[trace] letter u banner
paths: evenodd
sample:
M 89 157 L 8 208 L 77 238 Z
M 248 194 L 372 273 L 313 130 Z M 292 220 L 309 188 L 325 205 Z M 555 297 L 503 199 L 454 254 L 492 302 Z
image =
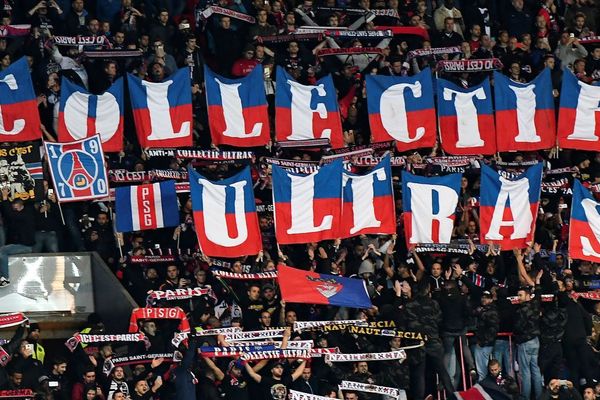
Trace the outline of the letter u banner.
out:
M 189 174 L 194 220 L 200 246 L 203 253 L 212 257 L 225 257 L 229 258 L 247 255 L 256 254 L 261 250 L 262 244 L 256 211 L 250 170 L 249 166 L 239 173 L 229 178 L 216 182 L 210 181 L 190 167 Z

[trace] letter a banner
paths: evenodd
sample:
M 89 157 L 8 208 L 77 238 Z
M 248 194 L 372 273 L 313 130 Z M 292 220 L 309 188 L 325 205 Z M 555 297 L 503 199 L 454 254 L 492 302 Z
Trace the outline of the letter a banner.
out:
M 455 211 L 458 204 L 462 174 L 455 174 L 439 177 L 423 177 L 402 171 L 402 191 L 404 211 L 403 215 L 406 239 L 408 245 L 426 243 L 449 243 L 451 239 L 455 217 Z
M 381 142 L 395 139 L 398 151 L 403 152 L 419 148 L 434 147 L 436 140 L 436 119 L 431 72 L 428 68 L 413 77 L 398 77 L 392 76 L 366 75 L 369 120 L 374 142 Z
M 533 239 L 539 204 L 543 166 L 539 163 L 520 174 L 512 174 L 505 172 L 499 173 L 487 166 L 482 165 L 481 176 L 480 216 L 481 242 L 491 241 L 500 244 L 503 249 L 522 248 L 527 247 L 527 243 Z
M 210 181 L 190 167 L 189 171 L 190 187 L 194 219 L 199 242 L 202 252 L 208 256 L 230 258 L 256 254 L 262 249 L 262 243 L 256 210 L 250 168 L 247 167 L 239 173 L 229 178 L 216 182 Z
M 89 138 L 74 142 L 66 143 L 53 143 L 45 142 L 45 147 L 48 158 L 52 179 L 56 190 L 57 199 L 61 202 L 65 202 L 108 198 L 109 193 L 108 182 L 101 142 L 99 135 L 95 135 Z
M 569 243 L 569 255 L 574 259 L 587 260 L 593 262 L 600 262 L 600 203 L 596 201 L 590 192 L 583 186 L 579 180 L 575 180 L 574 182 L 570 224 Z

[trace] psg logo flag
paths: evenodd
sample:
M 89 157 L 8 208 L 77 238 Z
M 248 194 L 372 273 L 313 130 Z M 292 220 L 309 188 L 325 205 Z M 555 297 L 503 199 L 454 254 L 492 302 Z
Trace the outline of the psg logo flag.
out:
M 475 155 L 480 154 L 489 155 L 496 152 L 494 120 L 489 80 L 487 77 L 481 84 L 467 89 L 458 86 L 444 79 L 437 79 L 437 96 L 440 130 L 440 139 L 444 150 L 448 153 L 456 155 Z
M 175 184 L 175 180 L 168 180 L 166 181 L 135 186 L 117 187 L 115 191 L 116 225 L 117 232 L 127 232 L 177 226 L 179 222 L 179 214 Z
M 371 308 L 372 304 L 363 280 L 316 273 L 285 266 L 278 266 L 278 281 L 283 300 L 290 303 L 324 304 L 344 307 L 359 308 Z
M 58 127 L 58 138 L 60 142 L 66 142 L 83 139 L 99 133 L 102 142 L 103 150 L 107 152 L 117 152 L 122 150 L 123 144 L 124 83 L 122 78 L 117 79 L 106 92 L 100 95 L 92 95 L 86 89 L 72 83 L 68 78 L 62 77 Z
M 343 190 L 342 231 L 339 237 L 347 237 L 364 234 L 394 234 L 396 230 L 395 208 L 392 188 L 390 156 L 386 155 L 370 172 L 363 175 L 358 175 L 343 171 Z
M 402 191 L 404 211 L 403 215 L 407 244 L 434 243 L 450 243 L 454 226 L 455 214 L 459 198 L 462 174 L 454 174 L 438 177 L 423 177 L 402 171 Z
M 337 98 L 337 93 L 330 74 L 317 81 L 316 85 L 304 85 L 299 83 L 293 78 L 281 67 L 277 67 L 276 92 L 276 137 L 278 141 L 306 140 L 324 138 L 329 139 L 332 147 L 337 148 L 343 147 L 342 130 Z
M 496 118 L 496 138 L 498 151 L 532 151 L 551 148 L 556 144 L 556 124 L 550 71 L 547 67 L 531 82 L 524 84 L 513 81 L 501 73 L 494 71 L 494 79 Z
M 434 146 L 436 139 L 436 119 L 431 71 L 427 68 L 420 73 L 411 77 L 382 76 L 378 75 L 366 75 L 367 101 L 371 132 L 375 142 L 395 140 L 398 151 L 402 152 L 414 149 Z
M 256 210 L 250 168 L 247 167 L 239 173 L 229 178 L 215 182 L 207 179 L 190 167 L 189 171 L 190 187 L 195 226 L 202 252 L 208 256 L 221 257 L 237 257 L 258 253 L 262 247 L 262 243 Z
M 569 246 L 569 254 L 572 258 L 586 260 L 593 262 L 600 262 L 600 203 L 596 201 L 590 192 L 583 186 L 579 180 L 575 180 L 574 183 L 570 223 Z
M 161 148 L 188 147 L 192 145 L 192 115 L 191 84 L 189 68 L 185 67 L 179 70 L 161 82 L 151 82 L 143 80 L 131 74 L 128 74 L 128 85 L 138 139 L 142 148 Z
M 502 248 L 508 249 L 517 248 L 525 248 L 532 239 L 534 234 L 541 189 L 541 181 L 543 168 L 542 164 L 538 163 L 520 174 L 513 174 L 503 171 L 499 173 L 486 165 L 482 165 L 481 176 L 480 215 L 481 242 L 487 242 L 491 241 L 500 244 Z
M 108 198 L 109 192 L 107 174 L 102 147 L 99 135 L 95 135 L 89 138 L 74 142 L 66 143 L 53 143 L 45 142 L 45 147 L 48 158 L 52 179 L 56 190 L 57 199 L 61 202 L 65 202 Z
M 240 79 L 231 79 L 220 76 L 211 71 L 209 67 L 205 65 L 205 80 L 209 119 L 209 125 L 213 144 L 218 145 L 224 144 L 240 147 L 251 147 L 264 145 L 270 140 L 268 109 L 264 86 L 262 65 L 258 65 L 248 76 Z
M 34 91 L 28 64 L 24 56 L 9 66 L 9 67 L 0 72 L 0 142 L 19 142 L 24 141 L 37 140 L 41 138 L 40 121 L 37 105 L 37 99 Z
M 342 173 L 343 167 L 341 159 L 330 164 L 323 166 L 317 171 L 308 175 L 290 173 L 275 164 L 272 164 L 274 208 L 276 235 L 277 241 L 282 244 L 304 243 L 339 238 L 342 206 Z

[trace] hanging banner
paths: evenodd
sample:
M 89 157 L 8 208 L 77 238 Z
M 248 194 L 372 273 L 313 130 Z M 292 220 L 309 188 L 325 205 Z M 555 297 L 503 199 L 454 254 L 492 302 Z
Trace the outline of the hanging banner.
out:
M 40 154 L 39 142 L 32 142 L 31 144 L 21 143 L 0 143 L 0 187 L 4 187 L 8 186 L 10 190 L 9 196 L 12 199 L 30 200 L 43 197 L 43 172 Z

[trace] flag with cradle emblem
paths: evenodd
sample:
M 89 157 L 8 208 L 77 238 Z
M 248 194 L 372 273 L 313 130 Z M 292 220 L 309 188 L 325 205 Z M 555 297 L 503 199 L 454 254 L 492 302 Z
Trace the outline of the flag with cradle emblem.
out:
M 324 304 L 355 308 L 371 308 L 372 304 L 363 280 L 316 273 L 285 266 L 278 266 L 278 282 L 280 287 L 283 301 L 291 303 Z
M 151 184 L 147 184 L 135 186 L 117 187 L 115 191 L 116 215 L 116 230 L 119 232 L 127 232 L 177 226 L 179 222 L 179 214 L 175 184 L 175 180 L 169 180 Z
M 596 201 L 588 189 L 583 186 L 579 180 L 575 180 L 574 183 L 570 223 L 569 228 L 569 255 L 575 259 L 587 260 L 593 262 L 600 262 L 600 203 Z

